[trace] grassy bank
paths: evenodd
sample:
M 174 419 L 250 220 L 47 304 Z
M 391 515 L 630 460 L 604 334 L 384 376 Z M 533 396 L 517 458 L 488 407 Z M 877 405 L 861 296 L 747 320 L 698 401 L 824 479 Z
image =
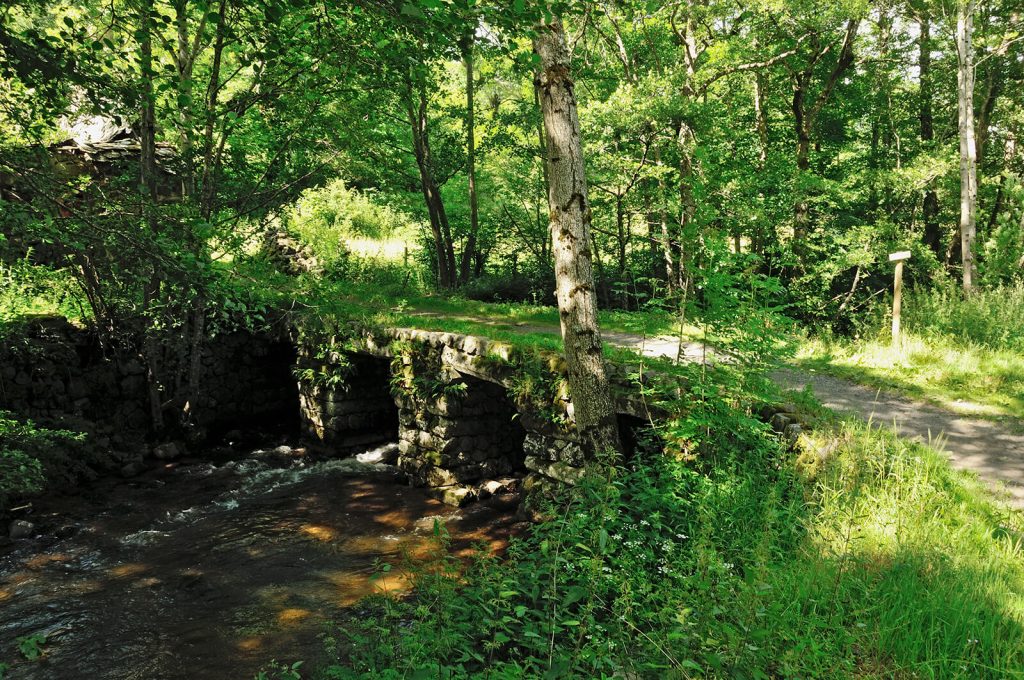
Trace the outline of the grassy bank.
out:
M 1024 519 L 1000 507 L 971 476 L 953 471 L 936 451 L 830 415 L 801 395 L 792 395 L 815 427 L 798 452 L 788 452 L 750 415 L 753 405 L 724 374 L 688 372 L 693 388 L 675 407 L 676 417 L 660 424 L 649 451 L 627 465 L 612 466 L 546 508 L 551 520 L 535 527 L 500 561 L 482 553 L 468 564 L 448 554 L 443 527 L 437 527 L 437 549 L 430 561 L 404 565 L 417 574 L 417 588 L 409 599 L 372 598 L 328 636 L 328 654 L 335 660 L 319 671 L 320 678 L 479 677 L 585 677 L 1024 678 Z
M 945 336 L 924 337 L 909 333 L 897 348 L 885 339 L 854 340 L 835 338 L 806 338 L 801 344 L 796 356 L 796 363 L 801 367 L 830 373 L 867 385 L 898 390 L 911 396 L 929 401 L 950 409 L 981 416 L 1020 418 L 1024 411 L 1024 353 L 1005 349 L 994 349 L 981 345 L 952 340 Z
M 867 323 L 861 337 L 854 338 L 810 334 L 802 339 L 796 357 L 796 363 L 802 367 L 830 373 L 868 385 L 894 389 L 957 411 L 988 417 L 1022 418 L 1024 410 L 1024 287 L 1010 286 L 980 291 L 966 299 L 959 291 L 942 288 L 916 291 L 907 296 L 904 318 L 905 332 L 898 346 L 892 343 L 887 319 L 880 315 Z

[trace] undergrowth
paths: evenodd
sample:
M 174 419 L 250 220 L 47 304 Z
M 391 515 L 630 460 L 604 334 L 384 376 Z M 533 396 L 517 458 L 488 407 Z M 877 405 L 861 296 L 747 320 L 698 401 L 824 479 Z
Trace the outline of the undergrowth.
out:
M 896 389 L 916 397 L 939 403 L 944 406 L 982 416 L 1007 416 L 1019 418 L 1024 411 L 1024 353 L 1005 349 L 994 349 L 968 341 L 954 341 L 943 335 L 922 336 L 915 333 L 907 333 L 895 348 L 888 337 L 871 337 L 857 341 L 843 338 L 819 337 L 805 339 L 797 355 L 797 365 L 835 374 L 864 384 Z
M 687 381 L 701 381 L 677 416 L 648 437 L 645 455 L 607 465 L 549 502 L 548 521 L 534 527 L 500 558 L 481 550 L 469 563 L 452 556 L 443 526 L 435 526 L 435 549 L 428 559 L 407 564 L 417 585 L 411 597 L 375 596 L 327 635 L 327 649 L 334 661 L 320 671 L 321 678 L 513 678 L 614 677 L 845 678 L 849 677 L 1020 678 L 1024 667 L 1024 521 L 995 504 L 975 480 L 955 471 L 934 451 L 852 422 L 808 412 L 818 429 L 803 441 L 803 453 L 788 452 L 751 413 L 752 402 L 738 403 L 719 372 L 695 368 Z
M 0 410 L 0 515 L 8 509 L 12 500 L 38 493 L 48 486 L 70 483 L 89 471 L 90 461 L 86 455 L 85 434 L 41 427 L 30 420 L 22 420 L 10 413 Z
M 881 305 L 865 323 L 859 336 L 852 338 L 835 336 L 827 332 L 805 337 L 797 355 L 798 365 L 831 373 L 866 384 L 896 389 L 959 411 L 981 416 L 1019 419 L 1024 411 L 1024 298 L 1024 287 L 1019 285 L 979 290 L 966 298 L 961 291 L 945 286 L 913 291 L 903 305 L 903 333 L 899 343 L 892 343 L 890 323 Z

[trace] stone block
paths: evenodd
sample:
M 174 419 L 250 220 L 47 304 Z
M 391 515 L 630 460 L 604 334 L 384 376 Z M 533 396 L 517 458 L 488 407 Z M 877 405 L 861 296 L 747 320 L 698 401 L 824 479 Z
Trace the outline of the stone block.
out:
M 173 442 L 168 442 L 154 447 L 152 451 L 154 457 L 160 460 L 172 460 L 180 457 L 182 453 L 179 447 Z
M 428 495 L 450 506 L 461 507 L 477 499 L 477 493 L 475 489 L 466 486 L 456 485 L 454 486 L 449 486 L 434 488 L 429 491 Z
M 10 538 L 15 540 L 24 538 L 28 538 L 34 535 L 36 531 L 35 525 L 33 523 L 23 520 L 14 520 L 9 526 L 9 534 Z
M 785 431 L 785 428 L 793 422 L 792 418 L 788 415 L 783 413 L 776 413 L 771 420 L 771 426 L 774 431 L 781 434 Z
M 550 462 L 534 457 L 530 456 L 525 459 L 525 465 L 527 469 L 538 473 L 557 481 L 572 485 L 576 484 L 583 476 L 585 472 L 583 468 L 576 467 L 560 462 Z

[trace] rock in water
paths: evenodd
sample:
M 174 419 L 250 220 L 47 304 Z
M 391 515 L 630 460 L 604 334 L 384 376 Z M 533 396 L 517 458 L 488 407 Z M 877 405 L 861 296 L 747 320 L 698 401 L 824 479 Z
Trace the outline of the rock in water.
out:
M 23 520 L 15 520 L 10 524 L 9 533 L 11 539 L 18 539 L 31 537 L 35 532 L 35 526 L 33 523 Z
M 146 468 L 145 464 L 141 461 L 133 461 L 128 463 L 121 468 L 120 473 L 123 478 L 132 478 L 142 473 Z
M 160 460 L 172 460 L 178 458 L 181 454 L 181 452 L 177 445 L 173 442 L 168 442 L 154 447 L 153 452 L 154 457 Z

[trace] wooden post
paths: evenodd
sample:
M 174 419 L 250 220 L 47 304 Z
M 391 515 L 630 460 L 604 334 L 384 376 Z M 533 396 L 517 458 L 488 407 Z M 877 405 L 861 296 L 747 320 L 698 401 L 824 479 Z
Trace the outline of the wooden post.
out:
M 894 346 L 899 344 L 900 337 L 901 315 L 902 282 L 904 261 L 908 260 L 911 256 L 911 251 L 901 251 L 889 254 L 889 262 L 895 262 L 893 307 L 892 316 L 892 342 Z

